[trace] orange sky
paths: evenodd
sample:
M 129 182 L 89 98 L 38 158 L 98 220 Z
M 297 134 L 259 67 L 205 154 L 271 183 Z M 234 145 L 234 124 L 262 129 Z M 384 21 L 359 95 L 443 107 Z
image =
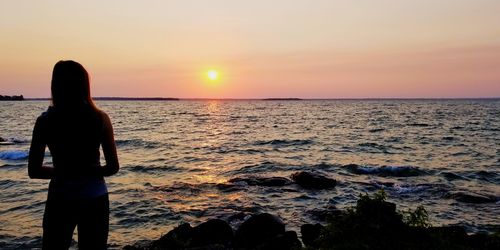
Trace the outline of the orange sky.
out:
M 431 97 L 500 97 L 500 1 L 443 0 L 439 1 L 379 0 L 340 1 L 336 0 L 214 1 L 0 1 L 0 94 L 23 94 L 29 97 L 49 97 L 51 69 L 59 59 L 71 59 L 81 62 L 92 75 L 93 96 L 153 96 L 191 98 L 253 98 L 276 97 L 327 98 Z M 220 80 L 210 83 L 204 74 L 209 69 L 219 70 Z

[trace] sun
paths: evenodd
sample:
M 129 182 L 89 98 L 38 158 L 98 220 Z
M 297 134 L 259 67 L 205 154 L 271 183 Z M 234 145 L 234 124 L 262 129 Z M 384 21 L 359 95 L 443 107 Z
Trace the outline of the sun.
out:
M 218 71 L 217 71 L 213 69 L 207 71 L 207 76 L 209 80 L 214 81 L 218 80 L 219 76 L 219 75 Z

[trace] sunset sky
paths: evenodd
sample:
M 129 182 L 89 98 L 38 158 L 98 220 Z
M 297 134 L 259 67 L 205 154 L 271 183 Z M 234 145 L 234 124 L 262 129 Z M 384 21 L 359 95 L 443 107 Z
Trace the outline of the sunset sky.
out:
M 83 64 L 91 74 L 93 96 L 208 98 L 254 98 L 277 97 L 323 98 L 500 97 L 500 0 L 356 0 L 263 0 L 241 1 L 233 0 L 123 1 L 34 1 L 0 1 L 0 95 L 23 94 L 27 97 L 50 97 L 50 78 L 53 65 L 60 59 L 72 59 Z M 208 70 L 217 70 L 217 80 L 207 79 Z

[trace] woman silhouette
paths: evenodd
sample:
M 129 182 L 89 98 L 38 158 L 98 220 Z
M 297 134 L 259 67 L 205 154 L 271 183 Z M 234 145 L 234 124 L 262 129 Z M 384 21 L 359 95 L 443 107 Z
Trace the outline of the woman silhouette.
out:
M 115 174 L 119 169 L 119 165 L 111 122 L 108 116 L 94 105 L 90 93 L 89 75 L 82 65 L 73 61 L 60 61 L 54 66 L 51 85 L 52 105 L 36 120 L 29 154 L 28 173 L 30 178 L 45 179 L 50 179 L 48 195 L 43 220 L 43 249 L 68 249 L 71 243 L 74 229 L 78 226 L 78 241 L 79 249 L 106 249 L 109 223 L 109 203 L 107 190 L 104 177 Z M 42 165 L 46 146 L 48 146 L 52 157 L 53 167 Z M 100 166 L 100 145 L 104 154 L 106 165 Z

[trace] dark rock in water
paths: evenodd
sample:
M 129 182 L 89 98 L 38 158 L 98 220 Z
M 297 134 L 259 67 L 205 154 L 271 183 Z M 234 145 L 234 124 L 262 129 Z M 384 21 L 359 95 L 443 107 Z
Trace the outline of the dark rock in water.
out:
M 266 213 L 254 215 L 249 218 L 249 219 L 242 223 L 240 227 L 237 230 L 235 236 L 235 245 L 240 248 L 245 248 L 250 249 L 255 248 L 258 246 L 266 244 L 273 239 L 279 235 L 285 233 L 285 226 L 283 222 L 277 217 L 273 215 Z
M 318 224 L 305 224 L 301 226 L 301 230 L 302 242 L 303 242 L 305 246 L 312 246 L 315 240 L 319 238 L 321 231 L 324 227 L 322 225 Z
M 450 192 L 446 197 L 451 198 L 461 202 L 468 203 L 478 204 L 485 203 L 493 203 L 498 201 L 498 198 L 492 196 L 473 193 L 465 192 Z
M 316 173 L 301 171 L 302 172 L 297 172 L 293 174 L 292 174 L 291 178 L 300 186 L 304 188 L 313 189 L 325 189 L 334 188 L 336 185 L 336 180 L 332 179 Z
M 184 249 L 189 246 L 189 242 L 193 235 L 194 229 L 188 223 L 184 223 L 170 231 L 152 244 L 152 249 Z
M 192 237 L 190 242 L 190 246 L 193 247 L 212 245 L 216 244 L 217 245 L 229 246 L 232 242 L 233 238 L 233 231 L 229 224 L 223 220 L 217 219 L 212 219 L 198 225 L 194 228 Z
M 231 179 L 227 182 L 231 183 L 244 182 L 248 185 L 253 186 L 283 186 L 291 184 L 291 180 L 287 178 L 283 177 L 238 177 L 236 178 Z
M 5 142 L 6 140 L 4 138 L 0 137 L 0 142 Z

